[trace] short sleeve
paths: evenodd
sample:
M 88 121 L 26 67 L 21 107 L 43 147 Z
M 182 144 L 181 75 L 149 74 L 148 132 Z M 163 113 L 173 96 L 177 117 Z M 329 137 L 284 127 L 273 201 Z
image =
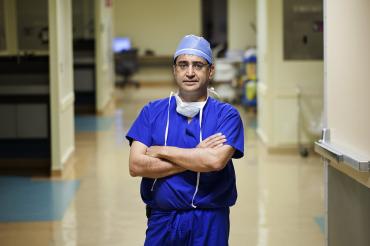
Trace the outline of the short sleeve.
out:
M 221 115 L 221 119 L 217 132 L 220 132 L 225 135 L 227 140 L 226 144 L 230 145 L 231 146 L 235 149 L 235 152 L 232 158 L 236 158 L 236 159 L 240 158 L 244 156 L 244 130 L 242 121 L 238 111 L 231 107 L 229 109 L 224 111 L 223 115 Z
M 151 146 L 151 131 L 150 122 L 149 107 L 147 104 L 141 111 L 140 113 L 129 130 L 126 136 L 126 138 L 129 142 L 130 146 L 134 140 L 137 141 L 141 142 L 147 146 Z

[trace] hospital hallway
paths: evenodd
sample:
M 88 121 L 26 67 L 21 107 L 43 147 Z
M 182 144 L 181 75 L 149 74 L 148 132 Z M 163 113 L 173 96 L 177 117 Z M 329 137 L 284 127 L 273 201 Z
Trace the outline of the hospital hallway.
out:
M 43 177 L 32 177 L 0 176 L 0 246 L 83 246 L 143 245 L 146 226 L 145 209 L 139 194 L 140 178 L 130 177 L 128 170 L 129 145 L 124 136 L 143 105 L 150 100 L 168 96 L 172 88 L 164 86 L 141 86 L 140 88 L 126 87 L 115 90 L 114 99 L 103 114 L 95 115 L 75 115 L 75 132 L 76 150 L 62 177 L 47 178 Z M 248 112 L 242 108 L 238 108 L 243 120 L 245 129 L 245 157 L 234 161 L 237 179 L 238 197 L 237 204 L 231 208 L 231 228 L 229 241 L 231 246 L 313 246 L 324 245 L 324 211 L 323 166 L 318 156 L 312 153 L 306 158 L 302 158 L 297 152 L 269 153 L 258 138 L 256 131 L 256 115 Z

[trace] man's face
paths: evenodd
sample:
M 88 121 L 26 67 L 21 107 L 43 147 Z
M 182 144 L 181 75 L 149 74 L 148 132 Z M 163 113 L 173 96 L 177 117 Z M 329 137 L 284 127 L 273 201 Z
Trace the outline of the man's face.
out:
M 184 54 L 177 57 L 176 62 L 173 68 L 174 73 L 174 77 L 179 88 L 180 92 L 187 93 L 195 92 L 196 93 L 206 93 L 208 84 L 213 75 L 214 71 L 214 66 L 209 64 L 208 64 L 206 60 L 200 57 L 193 55 L 188 55 Z

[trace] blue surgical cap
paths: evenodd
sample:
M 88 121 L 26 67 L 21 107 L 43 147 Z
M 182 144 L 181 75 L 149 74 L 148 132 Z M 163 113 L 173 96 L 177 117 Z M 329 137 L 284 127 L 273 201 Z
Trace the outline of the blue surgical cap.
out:
M 208 63 L 212 64 L 212 51 L 210 47 L 210 45 L 208 41 L 202 37 L 200 37 L 193 35 L 186 35 L 180 42 L 178 46 L 174 55 L 174 59 L 180 55 L 185 54 L 191 55 L 195 55 L 204 58 Z

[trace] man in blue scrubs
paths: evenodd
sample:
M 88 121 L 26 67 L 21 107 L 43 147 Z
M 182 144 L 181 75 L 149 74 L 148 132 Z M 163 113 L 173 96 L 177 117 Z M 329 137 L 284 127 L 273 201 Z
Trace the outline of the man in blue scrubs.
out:
M 144 107 L 128 132 L 126 137 L 129 141 L 131 146 L 129 165 L 130 175 L 142 177 L 141 188 L 141 195 L 149 210 L 145 244 L 149 246 L 178 245 L 204 245 L 221 246 L 228 245 L 229 229 L 229 207 L 235 204 L 237 196 L 234 167 L 231 158 L 241 158 L 244 154 L 244 132 L 242 123 L 239 113 L 233 106 L 219 101 L 209 96 L 208 85 L 214 73 L 214 67 L 210 45 L 204 38 L 193 35 L 187 35 L 180 42 L 174 55 L 173 73 L 178 87 L 178 92 L 170 94 L 168 98 L 156 100 L 149 103 Z

